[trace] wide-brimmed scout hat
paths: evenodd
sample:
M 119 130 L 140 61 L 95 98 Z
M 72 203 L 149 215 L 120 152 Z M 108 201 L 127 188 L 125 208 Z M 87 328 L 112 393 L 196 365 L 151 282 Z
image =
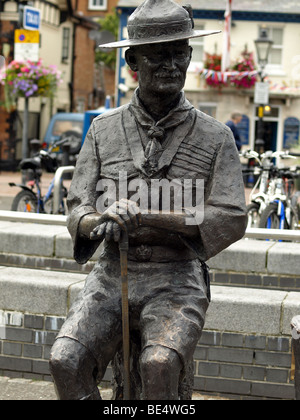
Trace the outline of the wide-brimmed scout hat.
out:
M 115 48 L 128 47 L 155 43 L 170 42 L 215 34 L 222 31 L 214 30 L 207 31 L 203 30 L 194 30 L 194 24 L 192 16 L 192 11 L 190 7 L 183 7 L 171 0 L 145 0 L 129 17 L 127 26 L 129 39 L 100 45 L 101 48 Z

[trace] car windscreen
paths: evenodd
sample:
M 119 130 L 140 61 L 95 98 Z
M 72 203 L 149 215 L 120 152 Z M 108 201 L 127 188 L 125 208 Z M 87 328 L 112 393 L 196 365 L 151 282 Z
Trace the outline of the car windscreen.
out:
M 78 132 L 78 134 L 82 135 L 83 125 L 83 121 L 62 120 L 61 120 L 57 120 L 54 124 L 52 132 L 53 137 L 54 136 L 60 136 L 67 131 L 71 131 L 70 130 Z

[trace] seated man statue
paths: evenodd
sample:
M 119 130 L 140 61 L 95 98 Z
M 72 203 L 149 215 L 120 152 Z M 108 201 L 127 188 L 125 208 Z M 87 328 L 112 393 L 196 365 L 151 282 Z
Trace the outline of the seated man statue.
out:
M 244 235 L 247 220 L 241 166 L 232 133 L 228 127 L 196 109 L 185 98 L 183 88 L 192 53 L 188 38 L 210 35 L 218 31 L 195 31 L 191 10 L 170 0 L 146 0 L 131 15 L 128 22 L 129 39 L 109 44 L 105 47 L 130 47 L 126 51 L 126 62 L 134 72 L 138 72 L 139 87 L 135 91 L 131 102 L 94 119 L 80 153 L 68 197 L 69 216 L 68 227 L 74 243 L 74 257 L 78 263 L 84 264 L 89 260 L 101 243 L 103 248 L 100 258 L 88 276 L 84 287 L 72 307 L 52 348 L 50 366 L 58 397 L 62 399 L 100 399 L 98 387 L 109 363 L 122 347 L 121 271 L 118 243 L 124 231 L 129 236 L 128 268 L 130 329 L 139 331 L 141 347 L 138 361 L 142 387 L 141 398 L 147 400 L 178 400 L 178 388 L 201 335 L 209 302 L 209 284 L 205 262 Z M 165 198 L 163 182 L 184 185 L 181 204 L 174 206 L 176 193 Z

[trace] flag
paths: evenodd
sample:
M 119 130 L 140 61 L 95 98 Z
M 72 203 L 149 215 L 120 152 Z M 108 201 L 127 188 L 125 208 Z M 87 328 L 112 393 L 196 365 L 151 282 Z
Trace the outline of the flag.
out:
M 229 68 L 230 64 L 230 38 L 231 28 L 232 6 L 232 0 L 226 0 L 225 20 L 225 24 L 223 36 L 223 46 L 222 61 L 222 65 L 221 69 L 223 73 L 224 72 Z

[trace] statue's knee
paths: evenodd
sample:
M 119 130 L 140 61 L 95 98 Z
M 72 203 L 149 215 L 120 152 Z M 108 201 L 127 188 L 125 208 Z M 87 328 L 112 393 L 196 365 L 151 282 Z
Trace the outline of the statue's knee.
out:
M 82 346 L 78 343 L 68 338 L 63 338 L 56 340 L 51 350 L 49 362 L 49 366 L 51 374 L 54 378 L 64 376 L 68 373 L 72 375 L 80 368 L 79 363 L 80 365 L 79 355 L 82 351 Z
M 58 398 L 62 400 L 100 399 L 99 391 L 97 387 L 96 378 L 98 371 L 95 360 L 89 351 L 77 341 L 67 338 L 60 338 L 55 341 L 50 354 L 49 367 L 55 384 L 55 388 Z
M 142 353 L 140 359 L 140 366 L 142 374 L 148 374 L 148 373 L 152 375 L 159 371 L 162 375 L 167 374 L 167 376 L 171 372 L 175 373 L 177 371 L 179 372 L 181 368 L 181 363 L 178 354 L 174 350 L 158 345 L 156 346 L 147 347 Z

